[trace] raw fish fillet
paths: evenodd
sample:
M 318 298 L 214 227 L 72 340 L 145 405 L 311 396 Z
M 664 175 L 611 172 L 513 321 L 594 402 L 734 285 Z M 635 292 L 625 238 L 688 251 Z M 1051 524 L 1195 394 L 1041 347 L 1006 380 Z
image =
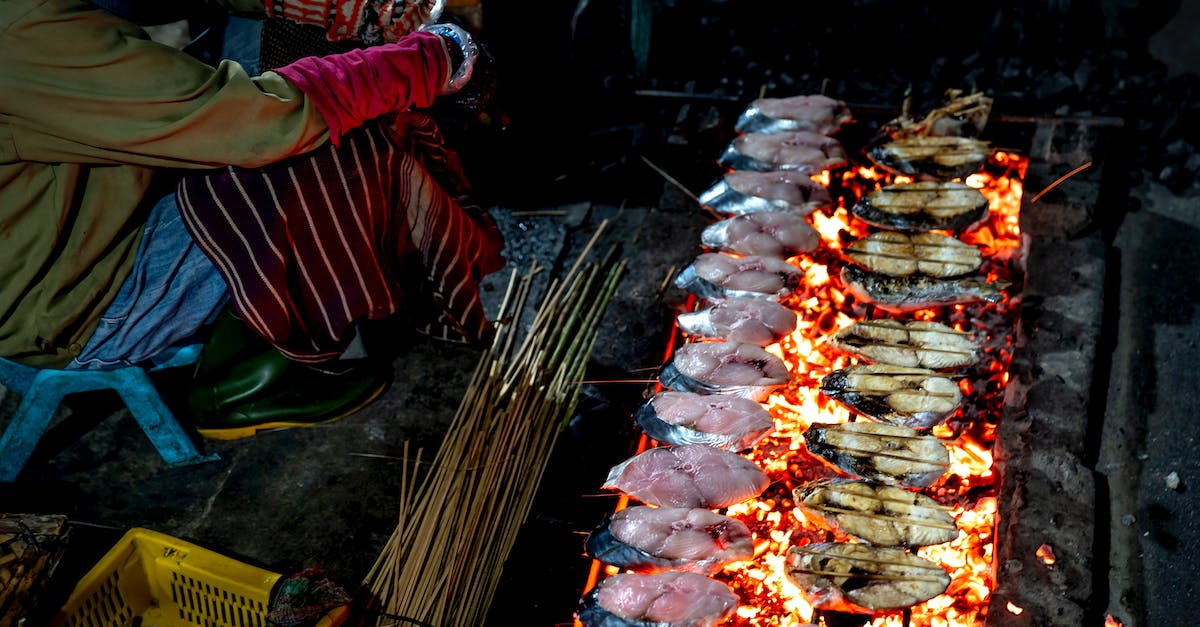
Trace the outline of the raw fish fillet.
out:
M 713 300 L 743 296 L 766 298 L 776 300 L 789 294 L 800 285 L 802 274 L 799 268 L 781 259 L 761 256 L 749 256 L 737 257 L 721 253 L 701 253 L 676 277 L 675 282 L 677 286 L 701 297 Z
M 666 572 L 654 574 L 623 573 L 607 577 L 585 595 L 576 616 L 585 627 L 710 627 L 722 623 L 733 614 L 739 602 L 738 597 L 723 583 L 695 573 Z
M 639 408 L 635 416 L 636 422 L 648 436 L 659 442 L 670 444 L 703 444 L 735 452 L 748 449 L 775 428 L 774 421 L 769 412 L 758 403 L 750 399 L 726 395 L 708 395 L 667 390 L 658 393 Z
M 638 572 L 674 571 L 713 574 L 729 563 L 751 559 L 754 550 L 752 534 L 745 524 L 736 519 L 701 508 L 661 508 L 644 506 L 622 508 L 590 534 L 585 544 L 588 555 L 607 564 Z
M 792 213 L 770 212 L 758 212 L 733 217 L 715 222 L 704 229 L 701 235 L 701 244 L 707 247 L 736 254 L 786 258 L 816 249 L 820 242 L 820 235 L 805 218 Z
M 780 358 L 753 344 L 733 342 L 693 342 L 681 346 L 675 350 L 670 361 L 660 370 L 659 381 L 668 389 L 706 394 L 730 394 L 761 402 L 774 390 L 786 384 L 790 378 L 786 366 Z
M 903 609 L 928 600 L 944 592 L 950 584 L 950 576 L 940 565 L 901 549 L 842 543 L 817 543 L 788 549 L 785 560 L 788 578 L 799 587 L 815 608 L 858 613 Z
M 796 312 L 774 301 L 759 298 L 737 297 L 718 301 L 707 309 L 677 315 L 676 320 L 682 332 L 694 337 L 719 339 L 765 346 L 777 342 L 795 330 L 798 318 Z
M 846 103 L 820 94 L 775 98 L 758 98 L 739 117 L 734 128 L 739 133 L 788 131 L 803 130 L 829 135 L 835 133 L 845 125 L 854 121 L 852 113 Z
M 734 170 L 727 173 L 707 190 L 700 195 L 699 200 L 701 204 L 719 213 L 737 215 L 768 211 L 794 213 L 804 216 L 815 210 L 831 207 L 833 203 L 829 190 L 811 178 L 813 172 L 786 170 L 760 172 L 756 171 Z
M 641 502 L 660 507 L 700 507 L 708 509 L 723 508 L 756 496 L 764 490 L 769 482 L 767 475 L 751 461 L 735 453 L 704 445 L 677 445 L 649 449 L 613 467 L 602 488 L 618 490 Z
M 749 133 L 739 136 L 731 142 L 718 160 L 720 165 L 736 170 L 768 171 L 773 170 L 798 170 L 813 173 L 846 165 L 849 159 L 840 142 L 828 136 L 808 131 L 783 131 L 772 133 Z

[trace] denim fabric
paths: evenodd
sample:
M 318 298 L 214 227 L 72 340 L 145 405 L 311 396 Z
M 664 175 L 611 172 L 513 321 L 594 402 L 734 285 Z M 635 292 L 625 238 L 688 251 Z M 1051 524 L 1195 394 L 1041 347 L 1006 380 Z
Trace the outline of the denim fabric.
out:
M 213 319 L 228 300 L 226 285 L 211 262 L 198 247 L 186 229 L 175 201 L 174 192 L 159 201 L 151 211 L 135 260 L 133 270 L 100 320 L 97 328 L 79 355 L 68 365 L 67 369 L 108 369 L 142 362 L 179 343 L 187 341 L 202 327 Z
M 262 24 L 260 20 L 230 16 L 224 28 L 222 58 L 238 62 L 251 77 L 259 75 Z

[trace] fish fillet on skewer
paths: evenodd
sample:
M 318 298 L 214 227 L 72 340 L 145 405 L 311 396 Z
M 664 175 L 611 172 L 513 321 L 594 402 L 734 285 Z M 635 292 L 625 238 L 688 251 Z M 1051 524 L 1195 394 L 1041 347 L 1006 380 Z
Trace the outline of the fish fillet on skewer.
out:
M 895 277 L 922 275 L 938 278 L 956 277 L 974 273 L 981 267 L 983 259 L 980 250 L 955 238 L 935 233 L 918 233 L 910 234 L 894 231 L 881 231 L 855 241 L 844 248 L 845 255 L 855 263 L 873 272 Z
M 742 170 L 734 170 L 727 173 L 699 196 L 699 203 L 719 213 L 733 215 L 743 215 L 758 212 L 782 212 L 805 216 L 818 209 L 824 209 L 832 206 L 833 200 L 827 188 L 811 179 L 813 172 L 780 170 L 762 172 Z
M 753 536 L 745 524 L 739 520 L 701 508 L 664 508 L 645 506 L 632 506 L 620 510 L 589 534 L 584 546 L 588 555 L 607 564 L 638 572 L 680 571 L 711 575 L 729 563 L 751 559 L 754 550 Z
M 946 180 L 962 178 L 981 170 L 993 151 L 990 143 L 973 138 L 946 136 L 914 136 L 891 141 L 874 147 L 867 152 L 872 161 L 893 173 L 931 180 Z
M 820 94 L 814 94 L 777 98 L 761 98 L 754 100 L 739 117 L 735 124 L 735 130 L 740 133 L 757 132 L 771 133 L 769 132 L 804 130 L 829 135 L 834 134 L 845 125 L 854 121 L 852 112 L 846 103 Z
M 714 300 L 745 296 L 777 300 L 791 293 L 799 286 L 802 276 L 801 269 L 781 259 L 761 256 L 747 256 L 737 257 L 721 253 L 701 253 L 674 279 L 677 286 L 705 299 Z
M 753 344 L 730 342 L 694 342 L 682 345 L 675 350 L 670 360 L 661 370 L 658 380 L 668 389 L 706 394 L 730 394 L 758 401 L 764 401 L 770 393 L 788 382 L 789 374 L 786 365 L 780 358 Z
M 972 365 L 980 360 L 980 349 L 967 335 L 941 323 L 929 321 L 917 321 L 905 322 L 883 318 L 859 322 L 836 333 L 829 342 L 830 346 L 871 362 L 902 366 L 941 369 Z
M 670 444 L 703 444 L 734 452 L 750 448 L 776 428 L 772 416 L 761 404 L 750 399 L 725 394 L 703 394 L 665 390 L 654 395 L 635 412 L 635 419 L 646 435 L 659 442 Z
M 701 232 L 701 244 L 712 249 L 743 255 L 752 255 L 783 258 L 787 258 L 816 249 L 820 242 L 820 235 L 803 216 L 783 212 L 758 212 L 725 219 L 709 225 Z
M 904 312 L 963 303 L 983 302 L 998 303 L 1005 299 L 1005 290 L 1010 284 L 1002 281 L 992 282 L 973 277 L 941 279 L 917 275 L 904 277 L 895 277 L 869 271 L 855 265 L 849 264 L 842 268 L 840 276 L 844 285 L 857 299 L 891 312 Z
M 983 220 L 988 215 L 989 205 L 987 198 L 978 190 L 961 182 L 941 182 L 920 181 L 893 184 L 868 193 L 852 206 L 851 211 L 855 216 L 870 224 L 883 228 L 910 231 L 948 230 L 953 231 L 966 230 Z
M 953 518 L 945 508 L 926 495 L 906 489 L 857 480 L 837 479 L 824 479 L 793 489 L 795 503 L 808 519 L 826 529 L 843 533 L 875 546 L 916 547 L 940 544 L 953 540 L 960 535 Z
M 838 424 L 813 423 L 803 434 L 808 451 L 835 467 L 850 475 L 890 485 L 923 488 L 933 484 L 948 470 L 950 458 L 945 445 L 936 437 L 922 434 L 913 428 L 861 421 Z
M 884 364 L 853 365 L 834 371 L 822 378 L 820 387 L 821 393 L 874 420 L 890 424 L 921 429 L 927 429 L 942 423 L 962 405 L 962 392 L 957 383 L 948 376 L 929 369 Z
M 706 309 L 677 315 L 676 320 L 681 330 L 689 336 L 747 343 L 764 346 L 777 342 L 794 331 L 799 318 L 795 311 L 773 301 L 759 298 L 740 297 L 721 300 Z
M 847 154 L 839 141 L 830 137 L 809 131 L 782 131 L 773 133 L 746 133 L 733 140 L 718 159 L 719 164 L 734 170 L 768 171 L 775 170 L 797 170 L 815 174 L 823 170 L 845 166 L 848 162 Z
M 785 566 L 788 578 L 800 589 L 815 608 L 858 613 L 903 609 L 928 600 L 944 592 L 952 579 L 940 565 L 901 549 L 842 543 L 817 543 L 790 547 L 785 555 Z
M 704 445 L 695 444 L 658 447 L 649 449 L 630 458 L 612 468 L 602 488 L 620 491 L 641 502 L 660 507 L 699 507 L 710 509 L 727 507 L 758 495 L 768 486 L 769 480 L 765 473 L 752 461 L 735 453 Z
M 696 573 L 665 572 L 653 574 L 623 573 L 607 577 L 586 594 L 580 603 L 576 618 L 586 627 L 711 627 L 723 622 L 733 614 L 738 604 L 738 596 L 725 584 Z

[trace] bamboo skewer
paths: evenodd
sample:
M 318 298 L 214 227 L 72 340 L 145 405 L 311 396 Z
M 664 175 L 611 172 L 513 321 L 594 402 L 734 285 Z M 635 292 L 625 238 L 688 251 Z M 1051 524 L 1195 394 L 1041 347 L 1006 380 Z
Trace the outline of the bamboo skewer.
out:
M 552 280 L 523 338 L 516 333 L 533 290 L 533 277 L 542 271 L 536 265 L 521 277 L 514 270 L 504 295 L 491 348 L 480 359 L 454 419 L 425 476 L 414 482 L 418 464 L 402 468 L 401 509 L 396 529 L 363 582 L 381 613 L 445 627 L 482 625 L 523 519 L 527 517 L 558 434 L 574 408 L 585 371 L 601 318 L 625 270 L 625 263 L 583 266 L 583 258 L 598 240 L 600 226 L 564 279 Z

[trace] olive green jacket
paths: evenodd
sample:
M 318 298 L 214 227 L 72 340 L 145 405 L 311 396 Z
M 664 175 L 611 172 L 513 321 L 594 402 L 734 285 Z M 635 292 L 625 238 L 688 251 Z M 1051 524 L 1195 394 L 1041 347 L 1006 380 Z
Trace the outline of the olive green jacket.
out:
M 314 106 L 292 85 L 273 71 L 251 78 L 238 64 L 226 61 L 214 69 L 173 48 L 153 42 L 141 28 L 81 0 L 0 0 L 0 355 L 40 367 L 61 367 L 79 352 L 131 269 L 148 207 L 143 201 L 157 174 L 230 165 L 254 167 L 311 150 L 328 140 L 328 128 Z M 225 0 L 222 4 L 232 10 L 262 12 L 261 0 Z

